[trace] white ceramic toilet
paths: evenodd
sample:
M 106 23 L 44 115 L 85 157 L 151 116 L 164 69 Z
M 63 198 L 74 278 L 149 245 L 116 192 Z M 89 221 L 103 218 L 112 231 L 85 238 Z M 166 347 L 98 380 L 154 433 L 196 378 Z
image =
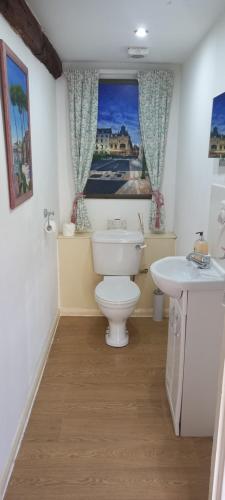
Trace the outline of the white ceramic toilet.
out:
M 144 240 L 143 234 L 139 231 L 131 231 L 116 229 L 118 230 L 95 231 L 92 236 L 93 260 L 95 272 L 104 276 L 104 279 L 95 287 L 95 298 L 101 311 L 105 315 L 109 322 L 105 338 L 108 345 L 115 347 L 122 347 L 127 345 L 129 340 L 128 332 L 126 328 L 126 321 L 133 311 L 140 296 L 140 291 L 138 286 L 132 281 L 130 277 L 135 275 L 139 272 L 140 262 Z

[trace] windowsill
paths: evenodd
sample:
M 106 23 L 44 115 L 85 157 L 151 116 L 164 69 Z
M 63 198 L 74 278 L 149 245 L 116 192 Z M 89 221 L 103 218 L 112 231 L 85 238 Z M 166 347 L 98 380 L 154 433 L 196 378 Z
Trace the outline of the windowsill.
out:
M 94 195 L 86 194 L 84 193 L 86 201 L 87 200 L 91 199 L 94 200 L 104 199 L 121 200 L 127 199 L 129 200 L 133 200 L 137 199 L 138 200 L 143 199 L 150 200 L 152 199 L 152 195 L 151 194 L 147 195 L 140 195 L 142 194 L 134 195 L 120 195 L 122 196 L 116 195 L 103 195 L 105 194 L 98 195 Z

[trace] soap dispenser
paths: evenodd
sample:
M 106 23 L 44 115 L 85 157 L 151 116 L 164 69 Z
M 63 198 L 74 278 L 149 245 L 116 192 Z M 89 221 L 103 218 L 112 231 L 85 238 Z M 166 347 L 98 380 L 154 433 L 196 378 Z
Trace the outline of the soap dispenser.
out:
M 203 254 L 208 255 L 208 242 L 204 239 L 203 235 L 203 231 L 198 231 L 200 232 L 196 232 L 196 234 L 199 234 L 199 238 L 195 241 L 194 246 L 194 252 L 197 252 Z

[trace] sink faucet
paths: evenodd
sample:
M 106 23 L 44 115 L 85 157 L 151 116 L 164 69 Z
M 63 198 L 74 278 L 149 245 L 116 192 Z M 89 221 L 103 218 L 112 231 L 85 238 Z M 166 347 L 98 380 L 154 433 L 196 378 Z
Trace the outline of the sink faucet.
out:
M 210 256 L 198 252 L 194 252 L 189 253 L 186 257 L 187 260 L 192 261 L 197 264 L 199 268 L 203 269 L 207 269 L 210 268 L 211 260 Z

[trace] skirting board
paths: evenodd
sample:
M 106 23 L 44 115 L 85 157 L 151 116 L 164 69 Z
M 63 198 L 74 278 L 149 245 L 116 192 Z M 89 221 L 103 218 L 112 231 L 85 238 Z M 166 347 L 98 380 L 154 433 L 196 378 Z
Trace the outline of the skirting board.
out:
M 42 349 L 40 358 L 38 364 L 36 375 L 34 378 L 33 383 L 30 390 L 25 407 L 21 416 L 12 448 L 9 459 L 1 478 L 0 479 L 0 500 L 3 500 L 14 466 L 15 462 L 28 422 L 30 415 L 35 399 L 42 377 L 43 373 L 48 357 L 51 346 L 54 339 L 55 334 L 58 324 L 60 315 L 59 311 L 58 311 L 52 327 L 50 330 L 44 345 Z
M 102 314 L 99 309 L 95 309 L 75 308 L 67 308 L 61 307 L 60 310 L 60 316 L 102 316 Z M 132 315 L 132 317 L 152 317 L 153 315 L 153 310 L 154 309 L 151 308 L 147 309 L 136 309 Z M 168 318 L 169 311 L 167 307 L 164 312 L 164 317 Z

